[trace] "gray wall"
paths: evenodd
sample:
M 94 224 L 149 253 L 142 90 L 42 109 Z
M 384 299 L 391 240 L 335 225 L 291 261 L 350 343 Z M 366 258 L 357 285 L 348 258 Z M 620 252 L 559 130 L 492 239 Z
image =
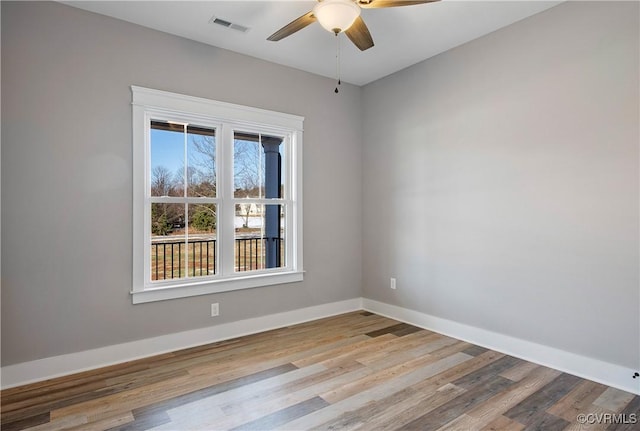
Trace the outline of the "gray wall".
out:
M 638 198 L 638 3 L 567 3 L 364 87 L 344 86 L 337 102 L 330 80 L 53 3 L 2 3 L 2 366 L 220 323 L 362 296 L 630 367 L 637 367 L 639 359 Z M 305 116 L 305 281 L 301 283 L 132 306 L 129 294 L 131 275 L 131 84 L 271 109 Z M 208 318 L 210 302 L 221 302 L 221 317 Z M 399 279 L 396 292 L 388 288 L 391 275 Z
M 363 168 L 364 199 L 363 286 L 365 297 L 636 369 L 640 363 L 639 222 L 639 44 L 638 3 L 568 2 L 364 87 L 364 139 Z M 398 290 L 389 290 L 389 277 L 397 276 Z
M 337 97 L 331 80 L 54 3 L 2 2 L 2 365 L 6 365 L 242 319 L 359 297 L 361 286 L 361 88 L 345 84 Z M 304 152 L 305 282 L 132 306 L 130 295 L 132 271 L 132 169 L 130 88 L 132 84 L 305 116 Z M 221 302 L 221 317 L 213 319 L 209 316 L 210 302 Z

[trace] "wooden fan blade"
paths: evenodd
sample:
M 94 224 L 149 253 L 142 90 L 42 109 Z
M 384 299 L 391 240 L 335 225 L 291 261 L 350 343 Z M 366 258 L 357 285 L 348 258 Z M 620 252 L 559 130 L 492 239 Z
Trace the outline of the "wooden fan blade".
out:
M 267 38 L 267 40 L 272 41 L 278 41 L 302 29 L 316 21 L 316 17 L 313 15 L 312 10 L 306 14 L 298 18 L 280 29 Z
M 362 8 L 368 9 L 369 8 L 385 8 L 394 7 L 415 5 L 436 2 L 440 0 L 359 0 L 358 5 Z
M 360 16 L 359 16 L 349 28 L 345 32 L 349 39 L 362 51 L 370 48 L 374 46 L 374 43 L 371 35 L 366 25 Z

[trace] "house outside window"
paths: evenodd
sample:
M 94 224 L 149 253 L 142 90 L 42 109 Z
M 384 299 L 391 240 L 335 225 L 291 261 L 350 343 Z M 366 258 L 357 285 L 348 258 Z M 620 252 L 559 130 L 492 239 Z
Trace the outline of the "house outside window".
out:
M 133 172 L 134 180 L 133 303 L 139 303 L 299 281 L 303 280 L 302 261 L 302 185 L 301 181 L 302 117 L 133 86 Z

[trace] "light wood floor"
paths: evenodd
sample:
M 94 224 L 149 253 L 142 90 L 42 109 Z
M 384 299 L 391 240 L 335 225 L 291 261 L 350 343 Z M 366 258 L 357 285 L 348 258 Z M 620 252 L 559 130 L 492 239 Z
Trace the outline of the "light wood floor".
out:
M 640 430 L 640 424 L 610 422 L 640 422 L 640 397 L 389 319 L 366 312 L 355 312 L 286 328 L 176 352 L 3 391 L 1 421 L 3 430 L 220 430 L 234 429 L 343 430 L 545 430 Z M 609 424 L 580 425 L 577 418 L 582 412 L 592 422 L 600 418 Z

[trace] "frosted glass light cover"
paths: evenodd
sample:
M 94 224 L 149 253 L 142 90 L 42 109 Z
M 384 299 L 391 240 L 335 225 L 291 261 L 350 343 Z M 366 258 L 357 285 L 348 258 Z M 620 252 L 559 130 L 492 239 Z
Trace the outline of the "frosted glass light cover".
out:
M 331 32 L 338 33 L 347 30 L 353 23 L 360 14 L 360 7 L 350 0 L 324 0 L 316 5 L 313 10 L 313 13 L 322 27 Z

